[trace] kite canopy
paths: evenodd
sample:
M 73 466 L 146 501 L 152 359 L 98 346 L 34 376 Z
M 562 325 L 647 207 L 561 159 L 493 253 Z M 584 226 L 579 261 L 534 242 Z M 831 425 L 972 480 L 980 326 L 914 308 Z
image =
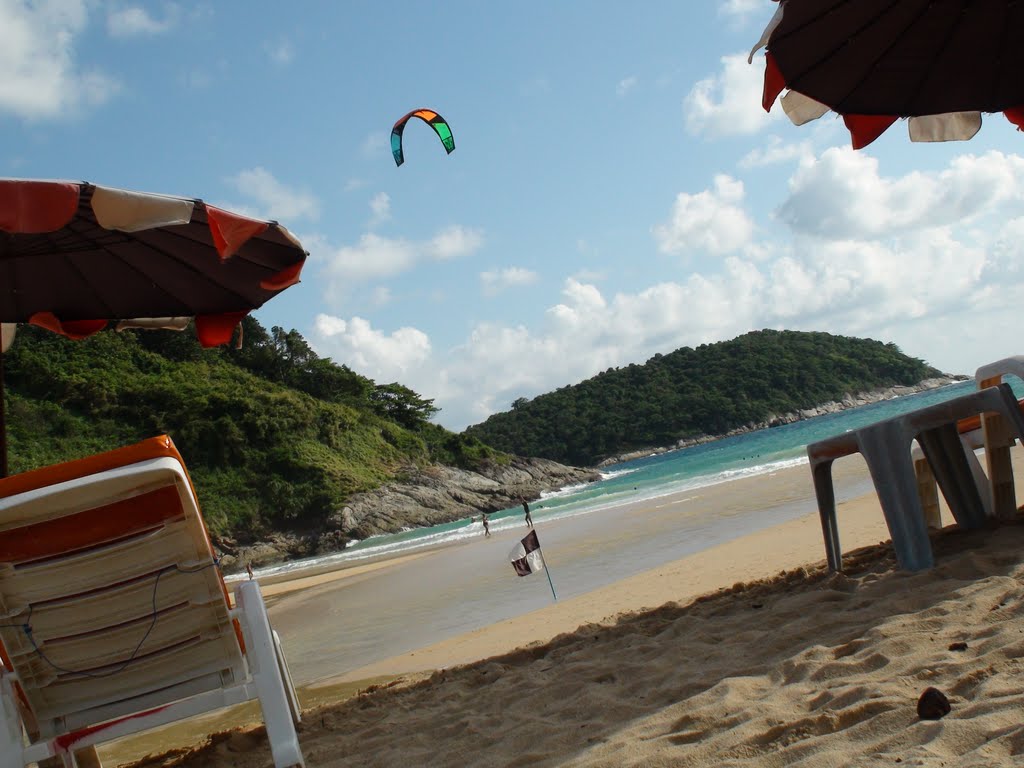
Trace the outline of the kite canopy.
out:
M 401 166 L 405 160 L 402 145 L 402 138 L 406 123 L 413 117 L 419 118 L 431 126 L 440 139 L 448 155 L 455 149 L 453 134 L 448 124 L 441 115 L 431 109 L 421 108 L 410 112 L 401 118 L 394 124 L 391 135 L 391 148 L 397 166 Z
M 797 126 L 815 119 L 832 110 L 843 117 L 856 150 L 869 144 L 900 118 L 908 118 L 911 141 L 969 140 L 980 128 L 982 112 L 1002 112 L 1018 127 L 1024 126 L 1024 67 L 1020 67 L 1020 53 L 1024 48 L 1024 4 L 1018 0 L 783 0 L 750 57 L 762 46 L 767 47 L 762 106 L 768 112 L 782 91 L 789 89 L 781 101 L 784 111 Z

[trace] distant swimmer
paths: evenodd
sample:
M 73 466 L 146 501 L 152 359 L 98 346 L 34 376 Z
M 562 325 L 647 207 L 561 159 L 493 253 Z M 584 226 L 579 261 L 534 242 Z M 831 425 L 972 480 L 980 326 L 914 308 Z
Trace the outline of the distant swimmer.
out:
M 525 514 L 525 521 L 528 527 L 534 527 L 532 519 L 528 502 L 524 498 L 522 501 L 522 506 L 524 510 Z

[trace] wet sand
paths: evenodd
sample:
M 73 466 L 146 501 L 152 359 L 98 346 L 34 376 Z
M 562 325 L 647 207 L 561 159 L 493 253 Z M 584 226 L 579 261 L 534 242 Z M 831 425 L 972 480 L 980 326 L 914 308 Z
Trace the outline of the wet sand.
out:
M 545 520 L 540 509 L 534 519 L 558 600 L 556 604 L 544 574 L 516 578 L 507 555 L 527 530 L 523 525 L 491 528 L 495 535 L 382 563 L 338 570 L 300 579 L 303 588 L 288 592 L 286 586 L 270 585 L 270 616 L 283 641 L 297 685 L 327 679 L 355 680 L 364 668 L 378 669 L 385 660 L 543 610 L 541 625 L 549 621 L 548 613 L 566 617 L 562 630 L 579 617 L 565 609 L 585 594 L 781 523 L 814 515 L 805 525 L 812 543 L 800 554 L 772 560 L 776 570 L 824 556 L 808 468 L 803 466 L 551 522 Z M 837 498 L 841 501 L 871 490 L 866 468 L 857 456 L 836 464 Z M 757 546 L 737 564 L 725 567 L 720 576 L 749 567 L 769 568 Z M 693 595 L 719 584 L 689 577 L 680 586 Z M 871 544 L 888 537 L 883 524 Z

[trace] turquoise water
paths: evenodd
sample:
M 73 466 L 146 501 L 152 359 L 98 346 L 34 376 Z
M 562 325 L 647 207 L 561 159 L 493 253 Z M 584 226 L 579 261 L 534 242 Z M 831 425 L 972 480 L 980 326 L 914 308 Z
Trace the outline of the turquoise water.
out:
M 601 481 L 544 494 L 540 500 L 531 503 L 532 516 L 536 524 L 589 514 L 633 502 L 647 500 L 807 463 L 806 452 L 807 444 L 887 418 L 974 391 L 973 380 L 921 393 L 910 395 L 772 428 L 726 438 L 711 443 L 613 465 L 605 469 Z M 351 545 L 342 552 L 261 569 L 258 574 L 265 576 L 329 565 L 398 555 L 429 547 L 455 543 L 482 536 L 482 527 L 477 518 L 371 538 Z M 522 508 L 517 507 L 493 513 L 490 518 L 492 533 L 523 526 Z

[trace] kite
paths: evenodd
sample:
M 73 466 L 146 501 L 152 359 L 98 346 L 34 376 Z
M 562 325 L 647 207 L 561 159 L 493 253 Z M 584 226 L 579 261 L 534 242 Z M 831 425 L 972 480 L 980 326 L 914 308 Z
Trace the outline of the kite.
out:
M 401 166 L 404 161 L 402 145 L 402 136 L 406 123 L 413 117 L 419 118 L 431 126 L 441 140 L 448 154 L 452 152 L 455 147 L 453 134 L 447 122 L 437 113 L 430 109 L 422 108 L 410 112 L 402 117 L 394 124 L 391 135 L 391 148 L 397 166 Z

